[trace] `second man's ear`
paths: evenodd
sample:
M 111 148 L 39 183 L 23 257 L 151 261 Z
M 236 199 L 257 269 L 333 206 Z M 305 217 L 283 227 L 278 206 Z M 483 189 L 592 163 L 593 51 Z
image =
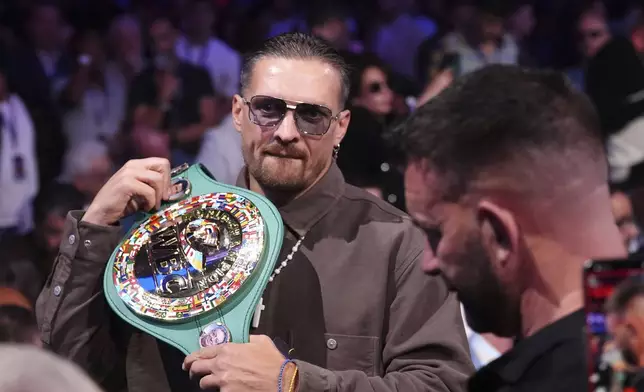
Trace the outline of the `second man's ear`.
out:
M 478 206 L 477 217 L 480 225 L 485 226 L 482 228 L 491 231 L 493 238 L 491 239 L 495 242 L 497 250 L 497 257 L 501 259 L 505 258 L 518 247 L 519 230 L 514 217 L 511 212 L 489 201 L 481 201 Z

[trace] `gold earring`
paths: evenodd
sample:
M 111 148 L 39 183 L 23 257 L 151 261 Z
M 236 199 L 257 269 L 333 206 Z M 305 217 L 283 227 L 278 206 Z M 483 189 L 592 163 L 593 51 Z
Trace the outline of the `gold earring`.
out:
M 333 149 L 332 155 L 333 159 L 337 159 L 339 153 L 340 147 L 339 143 L 338 145 L 334 146 Z

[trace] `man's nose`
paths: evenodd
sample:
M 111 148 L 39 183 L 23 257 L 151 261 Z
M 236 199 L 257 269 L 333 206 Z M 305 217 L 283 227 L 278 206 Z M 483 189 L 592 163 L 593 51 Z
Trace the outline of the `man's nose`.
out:
M 278 139 L 284 143 L 292 142 L 298 139 L 300 136 L 299 132 L 297 128 L 293 111 L 289 110 L 277 128 L 274 133 L 274 137 Z

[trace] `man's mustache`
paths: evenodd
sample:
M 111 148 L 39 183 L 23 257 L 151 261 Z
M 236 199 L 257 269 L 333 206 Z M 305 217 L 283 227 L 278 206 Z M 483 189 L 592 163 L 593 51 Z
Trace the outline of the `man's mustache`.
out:
M 303 159 L 307 157 L 307 153 L 291 144 L 287 145 L 271 144 L 264 148 L 262 152 L 265 154 L 277 156 L 286 158 L 299 159 Z

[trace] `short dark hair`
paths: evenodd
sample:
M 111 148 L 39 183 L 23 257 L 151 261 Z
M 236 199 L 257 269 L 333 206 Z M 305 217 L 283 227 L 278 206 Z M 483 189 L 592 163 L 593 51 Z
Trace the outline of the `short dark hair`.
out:
M 471 182 L 484 174 L 494 175 L 494 170 L 506 170 L 524 184 L 531 174 L 537 176 L 558 175 L 551 170 L 554 164 L 562 166 L 554 172 L 577 170 L 574 175 L 587 174 L 584 170 L 596 168 L 600 174 L 594 180 L 605 184 L 607 175 L 605 168 L 604 153 L 597 116 L 591 103 L 585 96 L 574 89 L 562 73 L 551 71 L 531 70 L 505 65 L 492 65 L 458 79 L 440 94 L 416 110 L 395 136 L 396 143 L 407 161 L 426 160 L 429 168 L 440 176 L 443 197 L 456 200 L 468 190 Z M 538 171 L 542 166 L 547 164 L 549 169 Z
M 633 299 L 640 296 L 644 296 L 644 279 L 638 276 L 629 278 L 620 283 L 614 290 L 613 292 L 604 305 L 606 313 L 623 314 Z
M 347 64 L 341 55 L 329 45 L 320 39 L 303 33 L 296 32 L 278 35 L 263 42 L 259 49 L 246 56 L 241 72 L 241 85 L 242 91 L 246 90 L 250 85 L 254 68 L 259 61 L 265 58 L 308 59 L 315 59 L 332 66 L 339 73 L 341 80 L 341 106 L 346 102 L 350 90 L 349 71 Z
M 54 214 L 65 217 L 70 210 L 81 210 L 84 206 L 84 199 L 82 194 L 73 186 L 69 184 L 57 183 L 51 183 L 40 191 L 34 202 L 34 217 L 36 222 L 39 223 L 45 220 L 49 214 Z

